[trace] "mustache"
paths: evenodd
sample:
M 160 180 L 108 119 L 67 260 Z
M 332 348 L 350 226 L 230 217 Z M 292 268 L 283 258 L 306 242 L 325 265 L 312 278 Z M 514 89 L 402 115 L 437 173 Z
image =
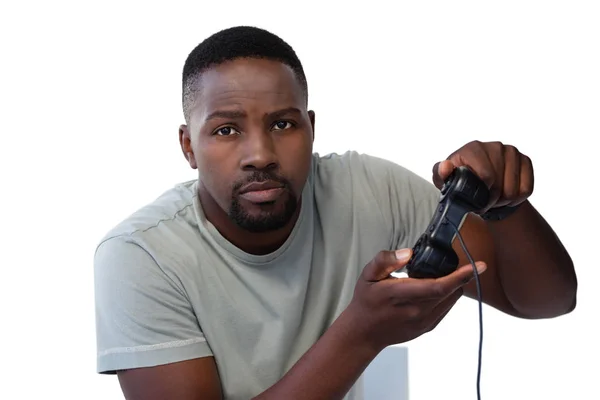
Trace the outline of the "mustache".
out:
M 236 182 L 233 186 L 233 190 L 232 190 L 234 194 L 238 193 L 241 188 L 246 185 L 252 183 L 259 183 L 267 181 L 271 181 L 280 183 L 284 188 L 288 188 L 291 186 L 288 180 L 282 176 L 278 175 L 271 171 L 261 170 L 263 171 L 255 171 L 245 179 L 242 181 Z

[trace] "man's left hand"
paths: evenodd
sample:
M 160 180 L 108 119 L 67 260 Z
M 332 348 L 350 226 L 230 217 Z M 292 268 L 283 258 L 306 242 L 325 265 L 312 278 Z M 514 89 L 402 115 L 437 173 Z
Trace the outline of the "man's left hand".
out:
M 433 183 L 440 189 L 446 179 L 456 167 L 465 166 L 469 168 L 486 183 L 491 192 L 490 201 L 486 209 L 508 206 L 516 206 L 522 203 L 532 194 L 534 186 L 534 177 L 531 159 L 518 151 L 516 147 L 498 142 L 488 142 L 472 141 L 451 154 L 446 160 L 436 163 L 433 168 Z

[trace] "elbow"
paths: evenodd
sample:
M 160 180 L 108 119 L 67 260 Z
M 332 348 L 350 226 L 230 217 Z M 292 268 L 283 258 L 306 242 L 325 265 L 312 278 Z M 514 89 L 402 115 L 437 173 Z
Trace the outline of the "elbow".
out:
M 558 302 L 561 307 L 557 307 L 559 312 L 556 313 L 555 317 L 556 317 L 568 314 L 575 310 L 577 303 L 578 281 L 573 261 L 569 254 L 565 251 L 565 259 L 563 262 L 563 268 L 559 269 L 564 272 L 563 285 L 564 289 L 558 293 L 562 296 L 556 295 L 560 299 Z
M 576 307 L 577 300 L 576 297 L 576 293 L 573 297 L 573 298 L 570 305 L 567 310 L 564 314 L 568 314 L 574 311 Z
M 552 308 L 551 312 L 549 314 L 546 318 L 554 318 L 558 317 L 572 313 L 575 309 L 577 304 L 577 289 L 576 285 L 569 289 L 563 294 L 562 298 L 557 298 L 555 303 Z
M 577 300 L 578 284 L 576 275 L 573 271 L 570 287 L 568 291 L 568 300 L 569 298 L 567 310 L 562 314 L 567 314 L 573 312 L 575 309 L 577 304 Z
M 576 307 L 576 298 L 568 302 L 551 301 L 537 306 L 521 307 L 514 307 L 513 315 L 523 319 L 537 320 L 542 319 L 552 319 L 567 315 L 574 311 Z
M 559 306 L 557 306 L 557 312 L 555 316 L 556 317 L 568 314 L 574 311 L 577 304 L 578 282 L 573 263 L 569 256 L 567 268 L 562 269 L 569 272 L 564 280 L 564 289 L 561 293 L 561 297 L 557 295 Z
M 575 310 L 577 303 L 577 289 L 575 288 L 565 295 L 563 301 L 557 301 L 557 304 L 553 308 L 549 315 L 543 318 L 554 318 L 566 315 L 571 313 Z
M 518 315 L 526 319 L 550 319 L 560 317 L 571 313 L 576 309 L 577 303 L 577 281 L 574 276 L 573 279 L 567 279 L 560 290 L 556 290 L 552 291 L 542 298 L 538 298 L 534 301 L 530 301 L 525 304 L 512 304 Z

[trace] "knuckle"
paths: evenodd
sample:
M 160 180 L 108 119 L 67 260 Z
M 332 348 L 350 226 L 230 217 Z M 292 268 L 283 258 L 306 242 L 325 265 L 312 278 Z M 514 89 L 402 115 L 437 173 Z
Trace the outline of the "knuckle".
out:
M 521 192 L 519 197 L 527 198 L 528 197 L 532 195 L 534 190 L 533 185 L 530 185 L 520 188 L 520 192 Z
M 504 145 L 504 151 L 509 154 L 514 155 L 519 154 L 518 148 L 513 145 Z
M 484 145 L 481 141 L 477 140 L 473 140 L 469 142 L 463 147 L 463 148 L 472 150 L 480 148 L 484 146 Z
M 379 265 L 387 263 L 390 261 L 390 252 L 388 251 L 379 251 L 376 255 L 373 261 L 374 261 L 374 263 Z
M 486 169 L 487 170 L 484 170 L 479 173 L 480 178 L 485 182 L 489 184 L 493 184 L 495 180 L 495 176 L 494 175 L 491 171 Z
M 489 145 L 495 149 L 497 150 L 501 150 L 504 146 L 504 144 L 500 141 L 490 141 L 492 142 L 488 142 L 488 146 Z
M 512 200 L 516 199 L 519 195 L 519 193 L 520 189 L 514 186 L 505 186 L 504 189 L 503 197 L 507 200 Z

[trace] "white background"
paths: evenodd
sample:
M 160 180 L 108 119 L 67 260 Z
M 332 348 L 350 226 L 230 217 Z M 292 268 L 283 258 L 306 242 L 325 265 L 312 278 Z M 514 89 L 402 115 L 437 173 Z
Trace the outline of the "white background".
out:
M 239 24 L 257 25 L 279 34 L 295 48 L 309 77 L 310 107 L 316 111 L 316 151 L 323 153 L 353 149 L 391 159 L 430 179 L 432 165 L 470 140 L 498 140 L 515 145 L 534 160 L 537 187 L 531 200 L 553 226 L 572 255 L 579 277 L 579 302 L 575 313 L 547 321 L 522 321 L 484 308 L 483 399 L 598 399 L 598 282 L 600 278 L 597 250 L 598 154 L 595 143 L 600 132 L 600 14 L 595 1 L 422 1 L 386 3 L 372 0 L 359 3 L 308 2 L 220 1 L 158 2 L 108 1 L 3 2 L 0 11 L 0 107 L 2 192 L 1 305 L 0 399 L 120 399 L 116 377 L 96 376 L 92 260 L 95 244 L 110 227 L 179 181 L 195 178 L 180 152 L 176 131 L 183 118 L 180 106 L 180 79 L 184 59 L 196 44 L 217 30 Z M 411 399 L 475 399 L 478 327 L 476 302 L 463 299 L 435 331 L 409 344 Z

